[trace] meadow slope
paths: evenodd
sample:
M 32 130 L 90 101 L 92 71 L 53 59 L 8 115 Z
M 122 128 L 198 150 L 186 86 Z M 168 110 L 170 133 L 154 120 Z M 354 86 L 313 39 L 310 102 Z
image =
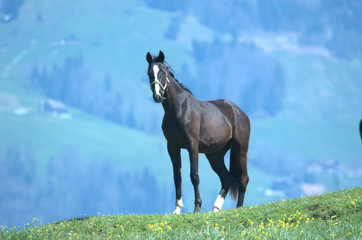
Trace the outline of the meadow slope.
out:
M 61 221 L 51 224 L 37 226 L 38 219 L 34 219 L 22 230 L 17 231 L 12 228 L 1 226 L 0 239 L 178 239 L 304 239 L 361 239 L 362 233 L 361 211 L 362 207 L 362 187 L 322 194 L 320 195 L 242 208 L 223 211 L 216 213 L 182 214 L 178 216 L 172 215 L 133 215 L 95 216 Z

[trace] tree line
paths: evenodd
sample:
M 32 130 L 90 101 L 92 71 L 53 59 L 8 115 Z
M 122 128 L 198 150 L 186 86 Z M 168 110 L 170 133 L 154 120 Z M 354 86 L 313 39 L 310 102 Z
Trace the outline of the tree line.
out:
M 0 224 L 8 226 L 23 226 L 33 218 L 38 218 L 41 222 L 45 223 L 77 217 L 91 216 L 99 214 L 160 213 L 171 211 L 172 195 L 168 197 L 166 186 L 160 186 L 156 179 L 147 169 L 131 170 L 126 169 L 119 163 L 110 162 L 105 159 L 85 159 L 74 149 L 70 147 L 65 147 L 55 156 L 42 165 L 31 150 L 26 147 L 13 143 L 0 152 L 0 193 Z M 166 195 L 164 199 L 159 195 Z
M 135 119 L 135 114 L 132 108 L 125 106 L 130 103 L 125 103 L 120 92 L 113 88 L 112 79 L 107 73 L 102 80 L 95 79 L 84 63 L 83 57 L 79 55 L 75 56 L 67 57 L 62 64 L 53 64 L 52 66 L 38 65 L 34 66 L 30 74 L 29 80 L 27 84 L 27 87 L 43 94 L 48 97 L 61 101 L 68 105 L 105 119 L 112 121 L 119 124 L 134 128 L 146 128 L 143 126 L 137 126 Z

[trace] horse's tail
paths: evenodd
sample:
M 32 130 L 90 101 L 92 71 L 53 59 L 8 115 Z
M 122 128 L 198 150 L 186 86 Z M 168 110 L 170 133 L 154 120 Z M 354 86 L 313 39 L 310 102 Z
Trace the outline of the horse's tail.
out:
M 232 178 L 232 181 L 230 189 L 230 193 L 231 197 L 235 200 L 237 200 L 238 196 L 238 184 L 241 177 L 238 170 L 237 163 L 237 159 L 235 158 L 235 154 L 233 150 L 231 148 L 230 153 L 230 165 L 229 170 L 231 174 Z

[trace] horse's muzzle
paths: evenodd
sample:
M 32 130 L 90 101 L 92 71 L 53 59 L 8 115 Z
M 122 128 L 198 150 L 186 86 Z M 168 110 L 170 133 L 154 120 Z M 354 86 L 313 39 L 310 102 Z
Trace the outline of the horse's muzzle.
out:
M 153 98 L 156 103 L 159 103 L 166 99 L 167 98 L 165 98 L 162 96 L 157 94 L 153 94 Z

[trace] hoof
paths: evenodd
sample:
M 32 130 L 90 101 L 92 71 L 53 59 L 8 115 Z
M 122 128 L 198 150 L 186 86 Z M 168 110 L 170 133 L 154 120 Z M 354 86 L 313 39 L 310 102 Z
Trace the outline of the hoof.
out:
M 216 207 L 214 207 L 213 210 L 213 212 L 218 212 L 222 209 L 220 209 Z
M 213 212 L 217 212 L 220 211 L 224 202 L 225 198 L 220 195 L 219 194 L 214 204 L 213 208 Z
M 171 213 L 174 215 L 179 215 L 181 212 L 181 207 L 177 206 L 176 206 L 175 210 Z
M 176 205 L 175 209 L 172 214 L 175 215 L 179 215 L 181 212 L 181 210 L 183 206 L 182 198 L 180 198 L 180 199 L 176 201 Z
M 172 212 L 172 215 L 180 215 L 180 210 L 176 209 Z
M 199 207 L 197 207 L 195 208 L 193 213 L 197 213 L 201 212 L 201 208 Z

